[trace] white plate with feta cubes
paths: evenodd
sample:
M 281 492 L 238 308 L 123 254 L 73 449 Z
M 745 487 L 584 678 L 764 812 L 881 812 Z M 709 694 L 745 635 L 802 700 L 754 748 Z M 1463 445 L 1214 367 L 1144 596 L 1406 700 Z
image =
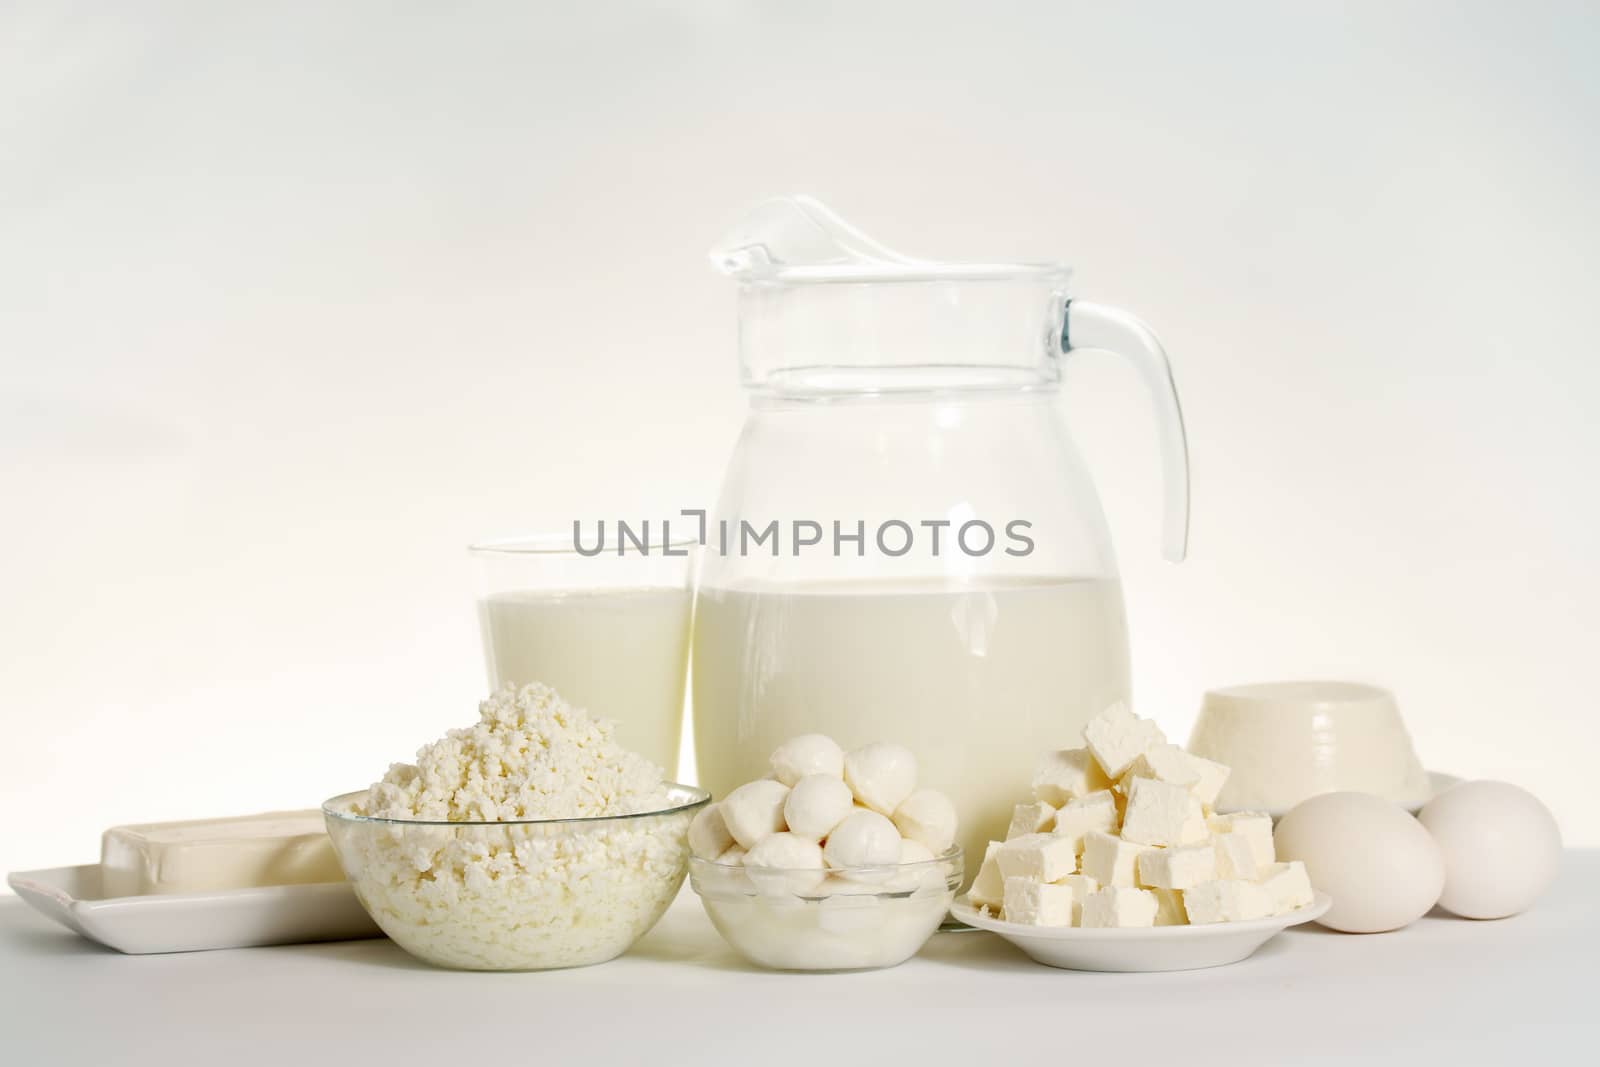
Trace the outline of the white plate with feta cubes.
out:
M 1036 962 L 1060 969 L 1107 972 L 1152 972 L 1201 969 L 1236 963 L 1249 957 L 1271 938 L 1288 927 L 1313 921 L 1327 912 L 1332 902 L 1328 894 L 1317 892 L 1309 905 L 1270 918 L 1191 925 L 1170 925 L 1135 928 L 1092 928 L 1034 925 L 1005 922 L 973 906 L 963 897 L 952 906 L 951 916 L 975 928 L 993 932 L 1017 946 Z

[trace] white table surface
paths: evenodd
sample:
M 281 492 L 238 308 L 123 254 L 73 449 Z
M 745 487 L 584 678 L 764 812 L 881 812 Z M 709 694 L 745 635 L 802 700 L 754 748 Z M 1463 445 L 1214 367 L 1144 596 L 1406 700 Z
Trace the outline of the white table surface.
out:
M 1214 970 L 1144 975 L 1101 975 L 1049 970 L 987 933 L 938 935 L 915 959 L 895 970 L 837 975 L 779 974 L 750 969 L 721 941 L 687 889 L 656 929 L 620 960 L 583 970 L 519 974 L 456 973 L 430 969 L 383 940 L 159 956 L 128 957 L 76 938 L 11 898 L 0 899 L 0 1064 L 365 1063 L 454 1064 L 670 1063 L 766 1065 L 874 1062 L 1071 1067 L 1081 1062 L 1133 1064 L 1444 1063 L 1529 1063 L 1565 1051 L 1567 1062 L 1598 1062 L 1600 923 L 1596 916 L 1600 851 L 1574 851 L 1554 888 L 1526 915 L 1487 924 L 1432 916 L 1399 933 L 1351 937 L 1308 926 L 1286 932 L 1242 964 Z

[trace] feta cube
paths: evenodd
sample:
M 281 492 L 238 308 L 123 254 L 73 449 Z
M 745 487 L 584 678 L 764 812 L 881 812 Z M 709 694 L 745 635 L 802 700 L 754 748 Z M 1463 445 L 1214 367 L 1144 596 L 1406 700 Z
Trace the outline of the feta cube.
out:
M 1081 927 L 1081 909 L 1083 904 L 1089 896 L 1100 888 L 1099 884 L 1092 878 L 1082 874 L 1073 874 L 1065 877 L 1052 884 L 1070 889 L 1073 894 L 1073 912 L 1072 925 Z
M 1271 815 L 1259 812 L 1237 812 L 1224 815 L 1214 815 L 1207 822 L 1212 833 L 1240 832 L 1245 834 L 1251 845 L 1258 867 L 1266 867 L 1276 861 L 1273 837 L 1273 827 Z
M 1165 743 L 1153 746 L 1140 754 L 1134 759 L 1125 773 L 1119 778 L 1117 788 L 1126 794 L 1134 779 L 1141 778 L 1153 779 L 1191 788 L 1200 782 L 1201 774 L 1197 757 L 1191 755 L 1178 746 L 1170 743 Z
M 1075 852 L 1082 854 L 1085 836 L 1093 830 L 1111 834 L 1117 833 L 1119 818 L 1113 793 L 1107 790 L 1102 790 L 1082 798 L 1070 801 L 1054 815 L 1054 834 L 1072 839 Z
M 1283 914 L 1311 904 L 1314 899 L 1314 893 L 1304 863 L 1299 860 L 1285 863 L 1274 863 L 1264 870 L 1259 884 L 1272 896 L 1274 903 L 1274 914 Z
M 1110 787 L 1112 781 L 1105 776 L 1088 749 L 1079 748 L 1049 752 L 1038 761 L 1032 780 L 1032 787 L 1035 798 L 1058 808 L 1074 798 L 1081 798 Z
M 1155 722 L 1135 716 L 1125 703 L 1118 702 L 1107 708 L 1087 724 L 1084 730 L 1085 744 L 1106 777 L 1113 780 L 1121 777 L 1129 768 L 1137 757 L 1156 745 L 1164 744 L 1166 739 Z
M 1001 878 L 1025 877 L 1044 882 L 1054 882 L 1078 870 L 1077 857 L 1070 840 L 1053 834 L 1038 833 L 1016 838 L 1002 844 L 995 854 Z
M 1220 793 L 1231 773 L 1231 768 L 1223 764 L 1190 754 L 1190 759 L 1194 761 L 1200 774 L 1199 781 L 1190 788 L 1208 812 L 1213 808 Z
M 1182 890 L 1217 878 L 1216 856 L 1212 846 L 1208 844 L 1155 849 L 1140 853 L 1136 862 L 1138 882 L 1142 887 Z
M 985 908 L 998 912 L 1003 904 L 1003 880 L 1000 874 L 996 855 L 1002 842 L 990 841 L 987 845 L 980 869 L 967 894 L 969 902 L 976 908 Z
M 1146 890 L 1153 895 L 1157 902 L 1157 910 L 1153 925 L 1158 926 L 1184 925 L 1188 923 L 1187 915 L 1183 902 L 1183 895 L 1181 891 L 1162 888 L 1150 888 Z
M 1027 877 L 1007 877 L 1004 882 L 1004 893 L 1002 918 L 1007 922 L 1031 925 L 1064 927 L 1073 925 L 1075 895 L 1072 887 L 1039 882 Z
M 1049 804 L 1041 801 L 1029 804 L 1020 804 L 1015 806 L 1007 834 L 1007 840 L 1035 833 L 1048 832 L 1054 827 L 1056 819 L 1056 808 Z
M 1135 778 L 1132 782 L 1122 828 L 1123 838 L 1142 844 L 1169 846 L 1206 842 L 1210 834 L 1200 801 L 1185 787 L 1153 779 Z
M 1148 846 L 1128 841 L 1100 831 L 1090 831 L 1085 835 L 1081 871 L 1104 887 L 1113 886 L 1132 888 L 1137 886 L 1136 867 L 1139 855 L 1148 850 Z
M 1196 925 L 1266 918 L 1275 914 L 1275 902 L 1271 894 L 1260 885 L 1240 880 L 1216 880 L 1202 883 L 1183 892 L 1183 900 L 1190 924 Z
M 1213 835 L 1212 846 L 1216 853 L 1217 879 L 1256 881 L 1261 877 L 1261 866 L 1256 859 L 1255 849 L 1248 834 L 1242 831 L 1229 831 Z
M 1153 894 L 1143 889 L 1115 886 L 1107 886 L 1089 895 L 1082 908 L 1082 926 L 1086 928 L 1117 928 L 1148 927 L 1153 926 L 1160 906 Z

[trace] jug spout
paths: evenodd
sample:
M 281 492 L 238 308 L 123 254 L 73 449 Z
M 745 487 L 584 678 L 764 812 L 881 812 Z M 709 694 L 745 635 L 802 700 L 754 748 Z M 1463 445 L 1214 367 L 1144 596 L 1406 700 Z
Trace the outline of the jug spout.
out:
M 750 281 L 821 269 L 903 267 L 916 265 L 917 261 L 893 251 L 864 234 L 816 199 L 801 194 L 772 198 L 756 205 L 709 254 L 715 268 L 740 281 Z

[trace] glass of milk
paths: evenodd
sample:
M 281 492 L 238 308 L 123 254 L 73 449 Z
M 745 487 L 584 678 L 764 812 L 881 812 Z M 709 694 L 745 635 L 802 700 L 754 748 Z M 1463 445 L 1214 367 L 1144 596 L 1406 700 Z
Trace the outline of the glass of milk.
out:
M 677 771 L 684 704 L 692 602 L 691 584 L 695 542 L 631 544 L 622 552 L 615 544 L 592 556 L 579 553 L 571 535 L 553 535 L 471 546 L 480 574 L 478 607 L 488 678 L 492 687 L 540 682 L 554 687 L 568 702 L 616 722 L 618 743 L 657 762 L 670 778 Z

